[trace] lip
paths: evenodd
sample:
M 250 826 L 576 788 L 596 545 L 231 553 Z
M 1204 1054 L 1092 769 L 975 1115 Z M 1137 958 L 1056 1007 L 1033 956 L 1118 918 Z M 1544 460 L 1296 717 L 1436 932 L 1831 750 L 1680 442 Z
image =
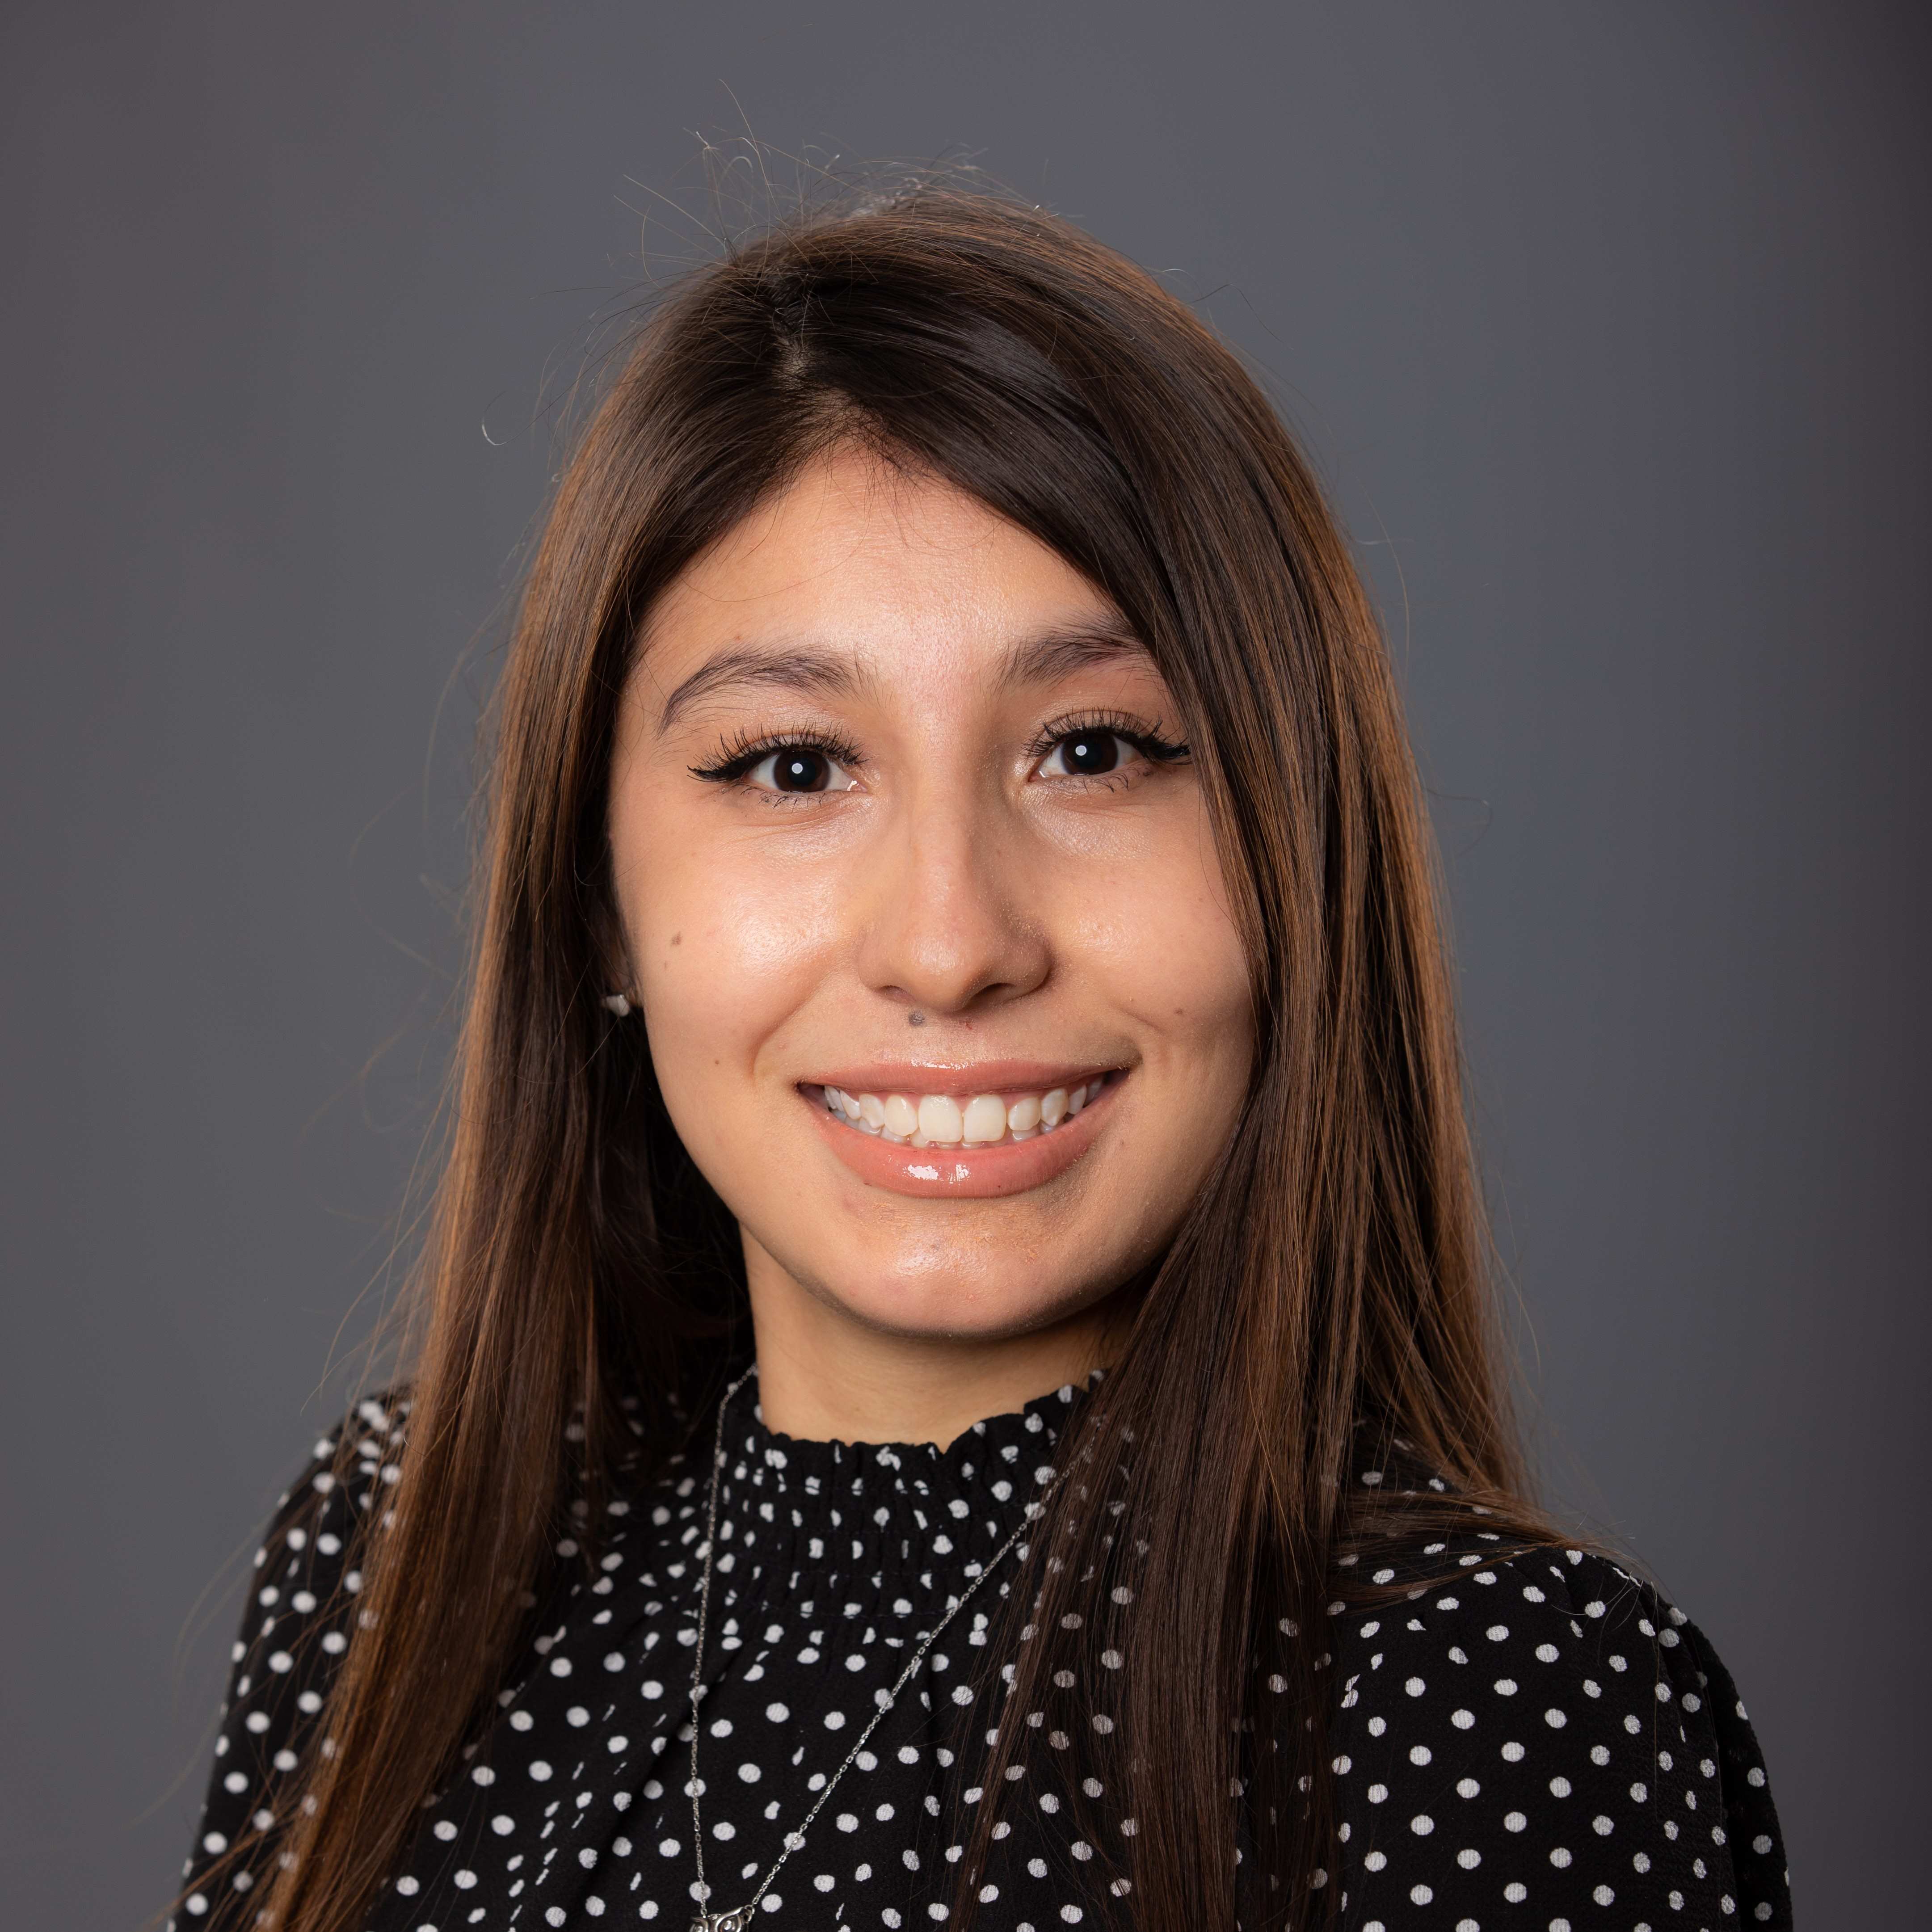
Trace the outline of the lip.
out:
M 1100 1094 L 1056 1129 L 1020 1142 L 1004 1142 L 988 1146 L 916 1147 L 859 1131 L 826 1112 L 818 1084 L 797 1091 L 830 1150 L 860 1181 L 902 1195 L 926 1198 L 994 1198 L 1030 1192 L 1067 1171 L 1089 1150 L 1109 1119 L 1115 1096 L 1128 1076 L 1119 1070 L 1092 1068 L 1084 1078 L 1108 1076 Z M 1013 1089 L 1036 1091 L 1033 1082 L 1042 1078 L 1048 1088 L 1082 1076 L 1036 1062 L 982 1062 L 970 1070 L 898 1067 L 826 1074 L 824 1082 L 848 1091 L 946 1094 L 954 1097 Z M 890 1070 L 895 1077 L 882 1082 L 874 1076 Z

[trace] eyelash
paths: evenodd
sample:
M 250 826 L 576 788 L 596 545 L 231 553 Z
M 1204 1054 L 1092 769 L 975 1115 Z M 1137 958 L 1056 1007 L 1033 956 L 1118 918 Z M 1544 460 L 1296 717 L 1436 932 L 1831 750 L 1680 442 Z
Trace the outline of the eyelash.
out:
M 1156 767 L 1181 761 L 1190 755 L 1186 744 L 1168 740 L 1139 721 L 1116 711 L 1074 714 L 1046 724 L 1026 749 L 1028 758 L 1036 760 L 1046 756 L 1057 745 L 1083 732 L 1108 732 L 1130 743 Z
M 727 784 L 739 782 L 764 758 L 776 752 L 794 749 L 812 751 L 841 766 L 855 770 L 862 768 L 864 760 L 855 746 L 836 733 L 785 732 L 760 734 L 742 731 L 728 741 L 710 765 L 689 766 L 692 776 L 710 782 Z
M 724 785 L 740 782 L 766 757 L 788 750 L 809 750 L 848 770 L 862 770 L 864 758 L 850 740 L 835 733 L 783 732 L 769 734 L 740 732 L 727 741 L 711 764 L 688 767 L 694 778 Z M 1060 743 L 1083 732 L 1110 732 L 1131 745 L 1156 768 L 1184 761 L 1190 755 L 1188 746 L 1166 739 L 1136 719 L 1119 712 L 1102 712 L 1076 715 L 1054 720 L 1043 728 L 1025 748 L 1028 759 L 1036 762 L 1046 756 Z M 1116 776 L 1110 773 L 1092 776 L 1088 782 L 1106 784 Z

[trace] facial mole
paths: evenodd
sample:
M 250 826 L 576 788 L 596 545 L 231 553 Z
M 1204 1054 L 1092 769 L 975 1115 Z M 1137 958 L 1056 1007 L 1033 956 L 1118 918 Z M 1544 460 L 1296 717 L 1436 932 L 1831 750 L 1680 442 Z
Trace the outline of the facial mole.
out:
M 673 948 L 681 944 L 681 933 L 674 934 L 670 943 Z
M 926 1022 L 926 1016 L 921 1012 L 916 1010 L 909 1013 L 908 1018 L 908 1024 L 914 1027 L 922 1026 Z

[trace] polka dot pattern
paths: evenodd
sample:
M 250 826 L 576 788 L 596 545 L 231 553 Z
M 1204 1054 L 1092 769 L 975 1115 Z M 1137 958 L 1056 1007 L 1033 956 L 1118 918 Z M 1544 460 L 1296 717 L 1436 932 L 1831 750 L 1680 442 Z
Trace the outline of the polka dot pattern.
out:
M 1442 1928 L 1790 1926 L 1781 1840 L 1755 1742 L 1727 1676 L 1694 1625 L 1602 1558 L 1561 1549 L 1508 1558 L 1478 1534 L 1378 1562 L 1372 1583 L 1394 1601 L 1334 1612 L 1330 1640 L 1342 1923 L 1352 1932 Z M 718 1906 L 744 1903 L 973 1566 L 990 1558 L 1046 1484 L 1072 1388 L 973 1428 L 948 1448 L 800 1442 L 767 1430 L 753 1407 L 728 1425 L 700 1749 L 706 1866 Z M 367 1921 L 370 1932 L 661 1923 L 683 1930 L 694 1913 L 688 1696 L 709 1460 L 703 1450 L 610 1504 L 587 1574 L 574 1538 L 492 1724 L 432 1804 Z M 250 1892 L 270 1870 L 300 1763 L 354 1616 L 360 1580 L 348 1567 L 352 1532 L 383 1503 L 407 1434 L 408 1404 L 376 1400 L 353 1414 L 348 1480 L 335 1481 L 328 1441 L 275 1513 L 238 1643 L 210 1785 L 175 1927 L 252 1924 Z M 900 1932 L 949 1918 L 989 1725 L 988 1640 L 1008 1582 L 996 1572 L 935 1646 L 784 1868 L 758 1916 L 778 1932 Z M 988 1932 L 1131 1926 L 1133 1820 L 1109 1804 L 1112 1725 L 1099 1714 L 1088 1739 L 1044 1726 L 1001 1801 L 975 1921 Z
M 1330 1721 L 1348 1925 L 1366 1932 L 1437 1927 L 1577 1928 L 1790 1927 L 1792 1918 L 1784 1848 L 1761 1756 L 1737 1690 L 1702 1634 L 1655 1592 L 1599 1555 L 1562 1547 L 1497 1560 L 1497 1538 L 1480 1534 L 1435 1544 L 1377 1568 L 1394 1586 L 1406 1571 L 1419 1581 L 1390 1603 L 1335 1612 L 1332 1645 L 1340 1706 Z

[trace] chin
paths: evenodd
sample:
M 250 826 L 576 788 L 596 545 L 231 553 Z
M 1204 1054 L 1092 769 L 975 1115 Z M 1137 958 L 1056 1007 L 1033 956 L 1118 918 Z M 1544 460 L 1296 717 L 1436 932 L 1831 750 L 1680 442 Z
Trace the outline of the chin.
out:
M 1107 1288 L 1071 1281 L 1058 1289 L 1018 1288 L 1014 1276 L 1037 1268 L 1016 1254 L 988 1273 L 983 1256 L 971 1266 L 868 1272 L 856 1280 L 848 1273 L 832 1281 L 810 1276 L 813 1298 L 863 1328 L 908 1340 L 992 1343 L 1045 1330 L 1088 1312 L 1107 1297 Z

